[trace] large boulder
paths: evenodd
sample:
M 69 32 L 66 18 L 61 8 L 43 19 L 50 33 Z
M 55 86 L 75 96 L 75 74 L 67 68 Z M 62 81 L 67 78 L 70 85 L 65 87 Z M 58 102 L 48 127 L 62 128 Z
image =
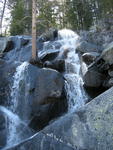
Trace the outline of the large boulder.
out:
M 53 28 L 50 29 L 46 32 L 41 35 L 38 40 L 41 42 L 51 41 L 52 40 L 56 40 L 54 39 L 58 37 L 58 30 L 56 29 L 51 29 Z
M 62 113 L 67 110 L 65 95 L 63 95 L 64 80 L 63 79 L 62 75 L 58 72 L 52 69 L 44 68 L 42 69 L 37 67 L 30 64 L 28 64 L 22 74 L 21 79 L 19 83 L 17 98 L 16 98 L 18 101 L 17 109 L 15 110 L 18 110 L 17 114 L 24 120 L 28 120 L 29 123 L 30 121 L 30 126 L 39 130 L 40 129 L 41 129 L 46 125 L 47 125 L 49 121 L 55 117 L 56 117 Z
M 86 41 L 81 41 L 77 47 L 78 48 L 76 48 L 78 52 L 84 53 L 91 52 L 99 52 L 100 51 L 100 47 L 99 47 L 96 45 L 92 43 L 90 43 Z
M 37 42 L 37 46 L 39 51 L 42 50 L 43 50 L 44 42 L 51 41 L 55 41 L 53 40 L 57 39 L 58 35 L 58 33 L 57 29 L 49 29 L 48 31 L 44 33 L 40 36 L 38 38 L 36 44 Z
M 39 52 L 39 54 L 38 54 L 41 61 L 43 62 L 47 61 L 51 61 L 55 59 L 58 55 L 60 51 L 60 49 L 51 49 L 45 50 L 44 48 L 44 50 Z
M 109 43 L 111 44 L 108 44 L 102 53 L 101 58 L 102 56 L 102 58 L 107 64 L 112 65 L 113 63 L 113 57 L 112 59 L 113 53 L 113 42 Z
M 9 51 L 13 49 L 14 48 L 14 44 L 12 40 L 11 41 L 10 37 L 0 37 L 0 53 L 8 52 Z
M 101 32 L 97 30 L 93 29 L 95 30 L 86 31 L 82 31 L 80 34 L 81 40 L 87 41 L 88 43 L 92 43 L 98 46 L 99 48 L 99 52 L 101 53 L 102 52 L 105 45 L 111 43 L 113 40 L 113 35 L 111 31 L 112 30 L 101 30 Z M 101 24 L 102 26 L 102 23 Z M 99 26 L 100 28 L 100 25 Z
M 57 59 L 55 60 L 51 62 L 52 61 L 47 61 L 44 63 L 44 67 L 51 68 L 56 70 L 60 72 L 64 72 L 65 70 L 65 60 L 61 59 Z
M 62 75 L 56 71 L 52 69 L 48 69 L 44 68 L 42 69 L 38 69 L 37 71 L 37 75 L 34 76 L 36 76 L 35 85 L 34 94 L 35 92 L 34 106 L 36 106 L 38 104 L 42 104 L 53 103 L 58 99 L 61 97 L 63 89 L 64 83 L 64 81 Z
M 13 148 L 13 147 L 8 149 L 11 150 L 20 150 L 25 149 L 34 150 L 36 149 L 47 150 L 47 149 L 52 150 L 54 147 L 54 150 L 102 150 L 108 150 L 106 149 L 112 150 L 113 148 L 113 141 L 112 143 L 113 135 L 113 88 L 112 88 L 107 91 L 93 100 L 85 106 L 79 110 L 74 112 L 75 113 L 68 114 L 62 117 L 61 118 L 32 137 L 24 141 L 18 145 Z
M 9 37 L 0 37 L 0 53 L 8 52 L 16 48 L 17 49 L 22 49 L 20 48 L 28 44 L 31 39 L 30 36 L 11 36 Z
M 13 46 L 14 45 L 12 50 L 10 51 L 6 51 L 8 52 L 4 54 L 4 59 L 10 62 L 19 61 L 29 61 L 31 58 L 31 47 L 32 47 L 30 42 L 31 40 L 32 39 L 28 36 L 13 36 L 9 38 L 11 39 L 10 40 L 13 42 Z
M 18 36 L 11 36 L 10 39 L 14 44 L 14 48 L 21 49 L 21 47 L 23 47 L 27 45 L 31 40 L 31 37 L 29 36 L 23 36 L 25 35 L 20 36 L 16 35 Z
M 88 70 L 83 77 L 84 83 L 86 87 L 100 87 L 102 84 L 105 78 L 105 76 L 101 73 L 97 71 L 99 70 Z

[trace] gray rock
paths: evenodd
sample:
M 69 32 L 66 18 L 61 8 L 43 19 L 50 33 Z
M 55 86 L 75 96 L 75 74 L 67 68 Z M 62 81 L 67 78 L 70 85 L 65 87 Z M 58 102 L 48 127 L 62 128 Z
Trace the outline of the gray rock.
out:
M 51 61 L 55 59 L 59 53 L 61 51 L 58 49 L 51 49 L 47 50 L 44 50 L 39 52 L 39 56 L 40 60 L 44 62 L 45 61 Z
M 31 44 L 26 45 L 25 47 L 19 48 L 21 49 L 16 48 L 9 52 L 5 54 L 4 59 L 10 62 L 19 61 L 20 62 L 29 61 L 31 58 L 31 46 L 32 48 Z
M 0 37 L 0 53 L 7 52 L 13 49 L 14 45 L 10 37 Z
M 0 111 L 0 148 L 1 148 L 6 145 L 7 136 L 6 123 L 6 119 L 3 113 Z
M 34 102 L 35 106 L 38 104 L 45 104 L 50 103 L 52 102 L 53 104 L 55 99 L 59 99 L 61 96 L 63 88 L 64 83 L 62 75 L 56 71 L 52 69 L 48 69 L 44 68 L 42 69 L 38 69 L 36 80 L 35 83 L 36 81 L 35 92 L 34 90 L 35 94 L 35 98 Z
M 90 65 L 99 55 L 100 54 L 95 52 L 91 52 L 89 53 L 84 53 L 82 56 L 82 60 L 88 65 Z
M 77 48 L 77 51 L 80 52 L 84 53 L 91 52 L 99 52 L 99 47 L 97 45 L 90 43 L 89 43 L 86 41 L 81 41 Z
M 30 121 L 33 117 L 37 119 L 38 122 L 37 125 L 33 122 L 33 124 L 39 128 L 37 129 L 42 129 L 49 121 L 55 117 L 56 117 L 67 110 L 67 105 L 66 100 L 63 95 L 63 91 L 64 81 L 62 75 L 58 72 L 52 69 L 41 69 L 29 64 L 27 69 L 25 69 L 22 80 L 21 81 L 19 85 L 18 104 L 17 108 L 18 112 L 16 113 L 22 118 L 20 119 Z M 0 65 L 0 105 L 5 105 L 7 106 L 9 102 L 8 100 L 10 97 L 11 87 L 13 83 L 13 76 L 15 72 L 16 68 L 16 67 L 21 64 L 15 63 L 10 63 L 3 61 Z
M 107 91 L 93 100 L 85 106 L 79 110 L 75 112 L 64 116 L 32 137 L 21 143 L 13 148 L 14 147 L 8 149 L 11 150 L 20 150 L 24 149 L 35 150 L 39 149 L 40 150 L 48 150 L 46 149 L 52 150 L 54 147 L 54 150 L 72 150 L 70 149 L 77 150 L 112 150 L 113 148 L 113 141 L 112 143 L 113 135 L 113 88 L 112 88 Z
M 98 46 L 99 48 L 99 52 L 101 53 L 102 52 L 105 45 L 108 44 L 113 41 L 113 35 L 111 31 L 112 30 L 104 30 L 100 31 L 102 32 L 98 31 L 94 30 L 96 31 L 82 31 L 80 34 L 80 38 L 81 36 L 82 40 L 89 42 L 87 43 L 92 43 Z
M 45 33 L 44 33 L 39 37 L 39 41 L 42 42 L 51 41 L 52 40 L 56 40 L 54 39 L 58 37 L 58 30 L 56 29 L 50 29 Z
M 86 87 L 100 87 L 102 84 L 104 80 L 104 75 L 95 70 L 88 70 L 83 77 L 84 83 Z
M 14 44 L 14 48 L 21 49 L 21 47 L 25 46 L 26 45 L 31 41 L 31 37 L 29 36 L 20 36 L 16 35 L 18 36 L 11 36 L 10 39 Z
M 103 86 L 107 88 L 109 88 L 113 86 L 113 76 L 112 78 L 108 78 L 103 82 Z
M 113 85 L 113 78 L 110 78 L 109 82 L 108 83 L 109 87 L 112 87 Z
M 16 66 L 18 65 L 13 62 L 14 63 L 8 63 L 4 60 L 0 60 L 0 105 L 7 105 L 7 101 L 9 97 L 10 93 L 10 86 L 12 83 L 12 78 L 14 74 Z
M 113 42 L 109 43 L 111 44 L 108 44 L 102 53 L 101 58 L 102 56 L 102 58 L 107 64 L 112 65 L 113 63 L 113 58 L 112 60 L 113 52 Z
M 109 69 L 111 70 L 108 70 L 108 73 L 110 77 L 113 77 L 113 69 Z
M 64 100 L 64 98 L 62 94 L 63 92 L 64 81 L 62 75 L 58 72 L 52 69 L 49 69 L 45 68 L 41 69 L 30 64 L 27 67 L 24 72 L 24 77 L 21 81 L 19 85 L 18 103 L 18 107 L 17 108 L 19 116 L 24 120 L 29 120 L 33 119 L 30 124 L 30 126 L 34 128 L 37 126 L 38 129 L 42 129 L 50 120 L 66 110 L 66 100 Z
M 26 36 L 12 36 L 11 38 L 10 36 L 10 40 L 13 42 L 14 46 L 13 49 L 5 54 L 4 59 L 10 62 L 19 61 L 29 61 L 31 58 L 31 47 L 32 47 L 30 43 L 31 38 Z
M 60 72 L 64 72 L 65 70 L 65 60 L 61 59 L 58 59 L 54 60 L 50 62 L 51 61 L 47 61 L 44 63 L 44 67 L 51 68 L 56 70 Z

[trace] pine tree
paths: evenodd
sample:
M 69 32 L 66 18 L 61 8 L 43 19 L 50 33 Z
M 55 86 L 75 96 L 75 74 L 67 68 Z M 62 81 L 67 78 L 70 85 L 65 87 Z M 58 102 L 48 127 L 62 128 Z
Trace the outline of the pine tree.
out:
M 32 0 L 32 60 L 36 61 L 37 54 L 36 51 L 36 0 Z

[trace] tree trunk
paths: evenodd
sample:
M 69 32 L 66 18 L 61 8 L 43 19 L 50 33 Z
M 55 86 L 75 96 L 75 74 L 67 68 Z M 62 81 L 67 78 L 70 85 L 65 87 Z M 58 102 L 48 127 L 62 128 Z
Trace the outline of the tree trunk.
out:
M 36 46 L 36 0 L 32 0 L 32 60 L 36 61 L 37 57 Z
M 0 33 L 2 36 L 2 25 L 4 14 L 6 5 L 6 1 L 8 0 L 4 0 L 3 9 L 1 14 L 0 25 Z

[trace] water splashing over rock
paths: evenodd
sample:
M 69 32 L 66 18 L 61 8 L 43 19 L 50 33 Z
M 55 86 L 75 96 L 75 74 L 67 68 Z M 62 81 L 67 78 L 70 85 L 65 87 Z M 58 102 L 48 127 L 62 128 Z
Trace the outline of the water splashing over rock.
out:
M 61 53 L 58 55 L 60 55 L 66 51 L 68 51 L 67 57 L 65 61 L 65 71 L 64 76 L 66 80 L 65 84 L 66 94 L 67 92 L 68 105 L 68 109 L 69 111 L 73 111 L 75 109 L 79 108 L 84 105 L 87 98 L 87 97 L 83 88 L 83 82 L 82 78 L 80 74 L 80 67 L 81 69 L 79 57 L 76 51 L 77 44 L 79 44 L 79 36 L 71 30 L 64 29 L 59 31 L 59 39 L 61 39 L 62 46 L 61 49 Z
M 18 115 L 19 115 L 18 108 L 19 99 L 20 93 L 20 87 L 22 83 L 21 83 L 24 78 L 24 74 L 26 67 L 27 69 L 28 63 L 29 62 L 23 62 L 21 65 L 16 68 L 16 71 L 13 77 L 14 78 L 13 81 L 14 81 L 12 86 L 11 88 L 11 92 L 10 97 L 11 97 L 9 109 L 11 110 L 9 110 L 3 107 L 1 107 L 2 111 L 5 113 L 8 118 L 8 131 L 7 146 L 11 146 L 11 145 L 20 141 L 21 139 L 22 141 L 22 132 L 24 132 L 25 127 L 26 129 L 28 128 L 26 124 L 22 121 Z
M 19 91 L 20 87 L 19 89 L 22 79 L 24 79 L 24 72 L 27 66 L 28 66 L 28 62 L 23 62 L 21 65 L 16 68 L 16 71 L 13 78 L 14 78 L 14 80 L 11 90 L 11 104 L 12 102 L 11 106 L 10 106 L 13 111 L 14 112 L 15 112 L 18 105 L 18 101 Z

